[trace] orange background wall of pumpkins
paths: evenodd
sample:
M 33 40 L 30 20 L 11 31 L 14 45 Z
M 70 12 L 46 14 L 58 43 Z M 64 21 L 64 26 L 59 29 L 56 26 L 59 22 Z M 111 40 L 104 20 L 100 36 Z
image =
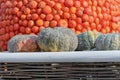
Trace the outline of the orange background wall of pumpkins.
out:
M 120 33 L 120 0 L 0 0 L 0 47 L 4 48 L 3 49 L 3 50 L 7 50 L 7 43 L 9 39 L 15 35 L 20 33 L 25 34 L 36 34 L 41 30 L 48 27 L 52 27 L 53 28 L 57 26 L 66 27 L 70 28 L 72 30 L 77 34 L 79 34 L 87 30 L 95 30 L 99 31 L 103 33 L 107 33 L 112 32 Z

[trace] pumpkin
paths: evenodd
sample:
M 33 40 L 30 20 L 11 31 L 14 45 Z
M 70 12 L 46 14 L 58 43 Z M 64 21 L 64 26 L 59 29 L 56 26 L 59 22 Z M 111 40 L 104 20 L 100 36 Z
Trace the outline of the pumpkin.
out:
M 7 45 L 9 40 L 14 36 L 20 33 L 23 34 L 29 34 L 33 33 L 37 34 L 43 29 L 49 27 L 53 28 L 57 26 L 59 26 L 69 28 L 75 32 L 77 34 L 79 34 L 85 31 L 90 30 L 96 30 L 103 33 L 107 33 L 111 32 L 115 33 L 116 32 L 120 32 L 120 0 L 0 0 L 0 40 L 1 42 L 0 43 L 3 50 L 7 50 Z
M 77 48 L 78 42 L 77 35 L 71 30 L 67 28 L 57 27 L 55 28 L 46 28 L 41 31 L 38 35 L 38 39 L 37 42 L 42 52 L 43 51 L 48 52 L 52 52 L 67 51 L 73 51 Z
M 109 33 L 107 34 L 101 35 L 96 39 L 95 46 L 97 50 L 120 50 L 120 34 L 118 33 L 119 34 L 113 33 Z
M 79 51 L 88 50 L 90 50 L 96 47 L 94 45 L 96 40 L 99 35 L 101 35 L 101 33 L 96 31 L 86 31 L 81 34 L 77 35 L 78 39 L 78 45 L 76 50 Z
M 8 43 L 8 51 L 11 52 L 35 52 L 40 50 L 37 44 L 37 36 L 35 35 L 24 35 L 18 34 L 20 35 L 17 35 L 10 39 L 10 41 Z

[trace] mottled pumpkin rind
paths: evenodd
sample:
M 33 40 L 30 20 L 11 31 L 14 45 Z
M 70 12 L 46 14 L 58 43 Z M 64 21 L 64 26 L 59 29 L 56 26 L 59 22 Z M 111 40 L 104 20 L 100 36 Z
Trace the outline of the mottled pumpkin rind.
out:
M 40 50 L 37 43 L 37 35 L 23 35 L 19 34 L 21 35 L 17 35 L 11 38 L 8 43 L 8 52 L 35 52 L 40 51 Z
M 105 34 L 100 36 L 96 39 L 95 45 L 97 50 L 120 50 L 120 34 L 118 33 L 119 34 L 115 33 L 107 33 L 109 34 Z
M 69 51 L 73 51 L 77 48 L 78 42 L 77 35 L 71 30 L 67 28 L 57 27 L 53 28 L 46 28 L 41 31 L 38 35 L 38 40 L 37 41 L 39 46 L 42 51 L 49 52 L 54 52 Z
M 101 33 L 93 30 L 94 31 L 89 31 L 83 32 L 83 33 L 78 35 L 77 38 L 78 36 L 78 46 L 76 50 L 77 51 L 90 50 L 94 48 L 95 48 L 95 41 L 100 34 L 101 36 Z

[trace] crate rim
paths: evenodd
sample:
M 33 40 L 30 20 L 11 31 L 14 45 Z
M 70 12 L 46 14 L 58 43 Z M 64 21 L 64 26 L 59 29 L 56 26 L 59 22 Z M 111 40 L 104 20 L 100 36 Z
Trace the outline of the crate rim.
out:
M 114 51 L 81 51 L 65 52 L 20 52 L 14 53 L 4 52 L 0 52 L 0 63 L 6 62 L 11 63 L 15 62 L 13 63 L 29 62 L 120 62 L 120 51 L 116 51 L 118 50 Z

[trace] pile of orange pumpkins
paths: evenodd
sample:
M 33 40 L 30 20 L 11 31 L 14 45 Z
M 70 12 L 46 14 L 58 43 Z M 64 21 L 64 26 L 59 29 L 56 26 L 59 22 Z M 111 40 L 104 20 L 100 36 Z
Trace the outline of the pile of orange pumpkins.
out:
M 95 30 L 104 33 L 104 34 L 109 33 L 120 33 L 120 0 L 0 0 L 0 46 L 5 52 L 7 49 L 7 45 L 9 40 L 14 36 L 18 34 L 38 34 L 38 32 L 45 28 L 49 27 L 53 28 L 57 26 L 59 26 L 69 28 L 75 32 L 77 34 L 79 34 L 88 30 Z

